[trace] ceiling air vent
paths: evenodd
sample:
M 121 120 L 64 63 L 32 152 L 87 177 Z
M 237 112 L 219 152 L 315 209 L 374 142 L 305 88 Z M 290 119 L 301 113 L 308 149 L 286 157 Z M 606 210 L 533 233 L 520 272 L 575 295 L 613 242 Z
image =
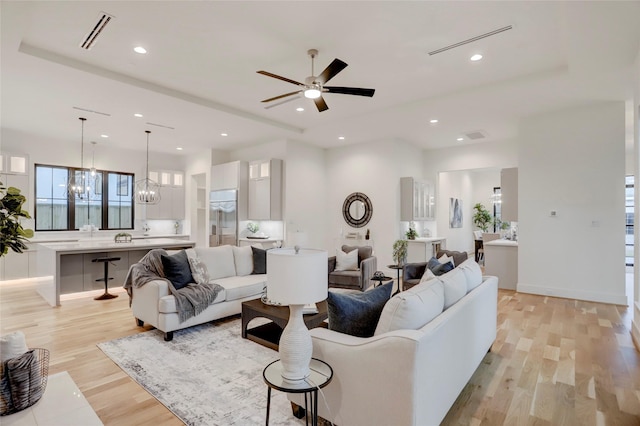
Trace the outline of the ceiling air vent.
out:
M 111 114 L 109 113 L 102 112 L 91 109 L 75 106 L 74 106 L 71 108 L 83 111 L 106 116 L 111 116 Z
M 156 123 L 148 122 L 146 122 L 146 124 L 154 126 L 168 129 L 175 130 L 175 128 L 170 126 Z
M 487 136 L 486 132 L 479 130 L 477 131 L 473 131 L 465 133 L 466 138 L 470 140 L 477 140 L 486 138 Z
M 82 42 L 80 43 L 80 47 L 87 50 L 90 50 L 98 37 L 106 26 L 115 16 L 108 14 L 102 11 L 98 17 L 98 21 L 90 32 L 84 37 Z
M 510 25 L 503 27 L 471 38 L 452 44 L 439 49 L 427 53 L 430 55 L 434 55 L 458 47 L 492 36 L 500 33 L 506 31 L 511 30 L 513 27 Z

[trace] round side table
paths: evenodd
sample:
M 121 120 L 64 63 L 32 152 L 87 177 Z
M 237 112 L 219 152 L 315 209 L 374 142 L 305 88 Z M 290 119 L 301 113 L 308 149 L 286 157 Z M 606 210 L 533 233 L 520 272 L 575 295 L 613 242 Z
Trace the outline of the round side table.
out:
M 395 264 L 391 265 L 387 265 L 387 267 L 391 269 L 395 269 L 397 272 L 397 276 L 398 286 L 397 290 L 393 294 L 393 295 L 397 294 L 403 290 L 402 288 L 402 284 L 400 278 L 400 274 L 404 267 L 404 265 L 400 265 Z
M 268 426 L 269 422 L 271 391 L 273 389 L 288 393 L 305 393 L 305 418 L 311 410 L 313 426 L 318 426 L 318 390 L 326 386 L 331 382 L 333 375 L 333 369 L 325 362 L 312 357 L 310 364 L 310 374 L 307 379 L 293 383 L 285 381 L 281 376 L 283 368 L 280 360 L 276 360 L 265 367 L 263 374 L 264 380 L 268 387 L 267 403 L 266 424 Z M 310 402 L 310 406 L 307 405 L 307 398 Z

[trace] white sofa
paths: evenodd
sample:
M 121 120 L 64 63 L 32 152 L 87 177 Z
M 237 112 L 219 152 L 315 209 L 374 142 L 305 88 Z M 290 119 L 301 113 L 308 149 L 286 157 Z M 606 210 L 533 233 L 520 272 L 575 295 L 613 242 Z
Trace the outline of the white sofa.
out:
M 196 254 L 207 267 L 210 277 L 210 282 L 218 284 L 224 288 L 218 295 L 213 303 L 206 310 L 180 324 L 175 299 L 171 294 L 166 281 L 160 279 L 151 281 L 140 287 L 132 286 L 133 294 L 131 308 L 139 326 L 147 323 L 164 332 L 166 341 L 170 341 L 173 337 L 173 331 L 200 324 L 221 318 L 241 313 L 241 306 L 242 302 L 260 297 L 266 284 L 266 274 L 252 274 L 253 268 L 253 254 L 250 246 L 240 247 L 226 245 L 217 247 L 195 248 Z
M 489 350 L 496 337 L 498 277 L 483 277 L 477 264 L 471 259 L 441 277 L 424 282 L 391 298 L 384 307 L 374 336 L 366 338 L 356 337 L 322 328 L 311 329 L 313 344 L 313 357 L 326 361 L 334 370 L 333 380 L 323 391 L 326 403 L 319 399 L 319 415 L 339 425 L 424 426 L 438 426 Z M 297 394 L 288 394 L 289 400 L 304 407 L 304 400 Z

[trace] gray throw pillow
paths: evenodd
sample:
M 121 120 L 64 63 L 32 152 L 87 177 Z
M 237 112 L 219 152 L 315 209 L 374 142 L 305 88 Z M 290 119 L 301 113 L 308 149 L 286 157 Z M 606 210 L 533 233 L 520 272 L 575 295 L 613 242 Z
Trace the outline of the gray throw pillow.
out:
M 342 333 L 348 334 L 360 337 L 368 337 L 373 336 L 381 314 L 385 304 L 390 298 L 393 282 L 390 282 L 365 292 L 355 293 L 346 293 L 328 292 L 328 296 L 327 300 L 328 306 L 329 329 Z
M 432 271 L 434 275 L 439 276 L 454 269 L 453 263 L 449 261 L 450 262 L 441 263 L 434 257 L 432 257 L 427 264 L 427 268 Z
M 191 272 L 188 256 L 184 250 L 182 250 L 173 255 L 161 255 L 161 259 L 163 266 L 165 278 L 171 282 L 176 290 L 184 287 L 194 282 Z

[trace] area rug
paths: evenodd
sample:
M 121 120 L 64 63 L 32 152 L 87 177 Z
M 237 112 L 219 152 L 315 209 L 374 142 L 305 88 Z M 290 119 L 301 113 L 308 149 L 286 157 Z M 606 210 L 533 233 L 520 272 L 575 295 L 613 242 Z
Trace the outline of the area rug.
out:
M 164 342 L 162 332 L 153 330 L 98 344 L 99 348 L 131 377 L 187 425 L 257 425 L 265 423 L 267 395 L 267 387 L 263 380 L 262 372 L 267 365 L 278 358 L 277 352 L 241 337 L 241 323 L 239 318 L 200 325 L 175 332 L 171 342 Z M 270 425 L 299 425 L 305 423 L 293 417 L 290 404 L 285 394 L 274 390 L 271 399 Z

